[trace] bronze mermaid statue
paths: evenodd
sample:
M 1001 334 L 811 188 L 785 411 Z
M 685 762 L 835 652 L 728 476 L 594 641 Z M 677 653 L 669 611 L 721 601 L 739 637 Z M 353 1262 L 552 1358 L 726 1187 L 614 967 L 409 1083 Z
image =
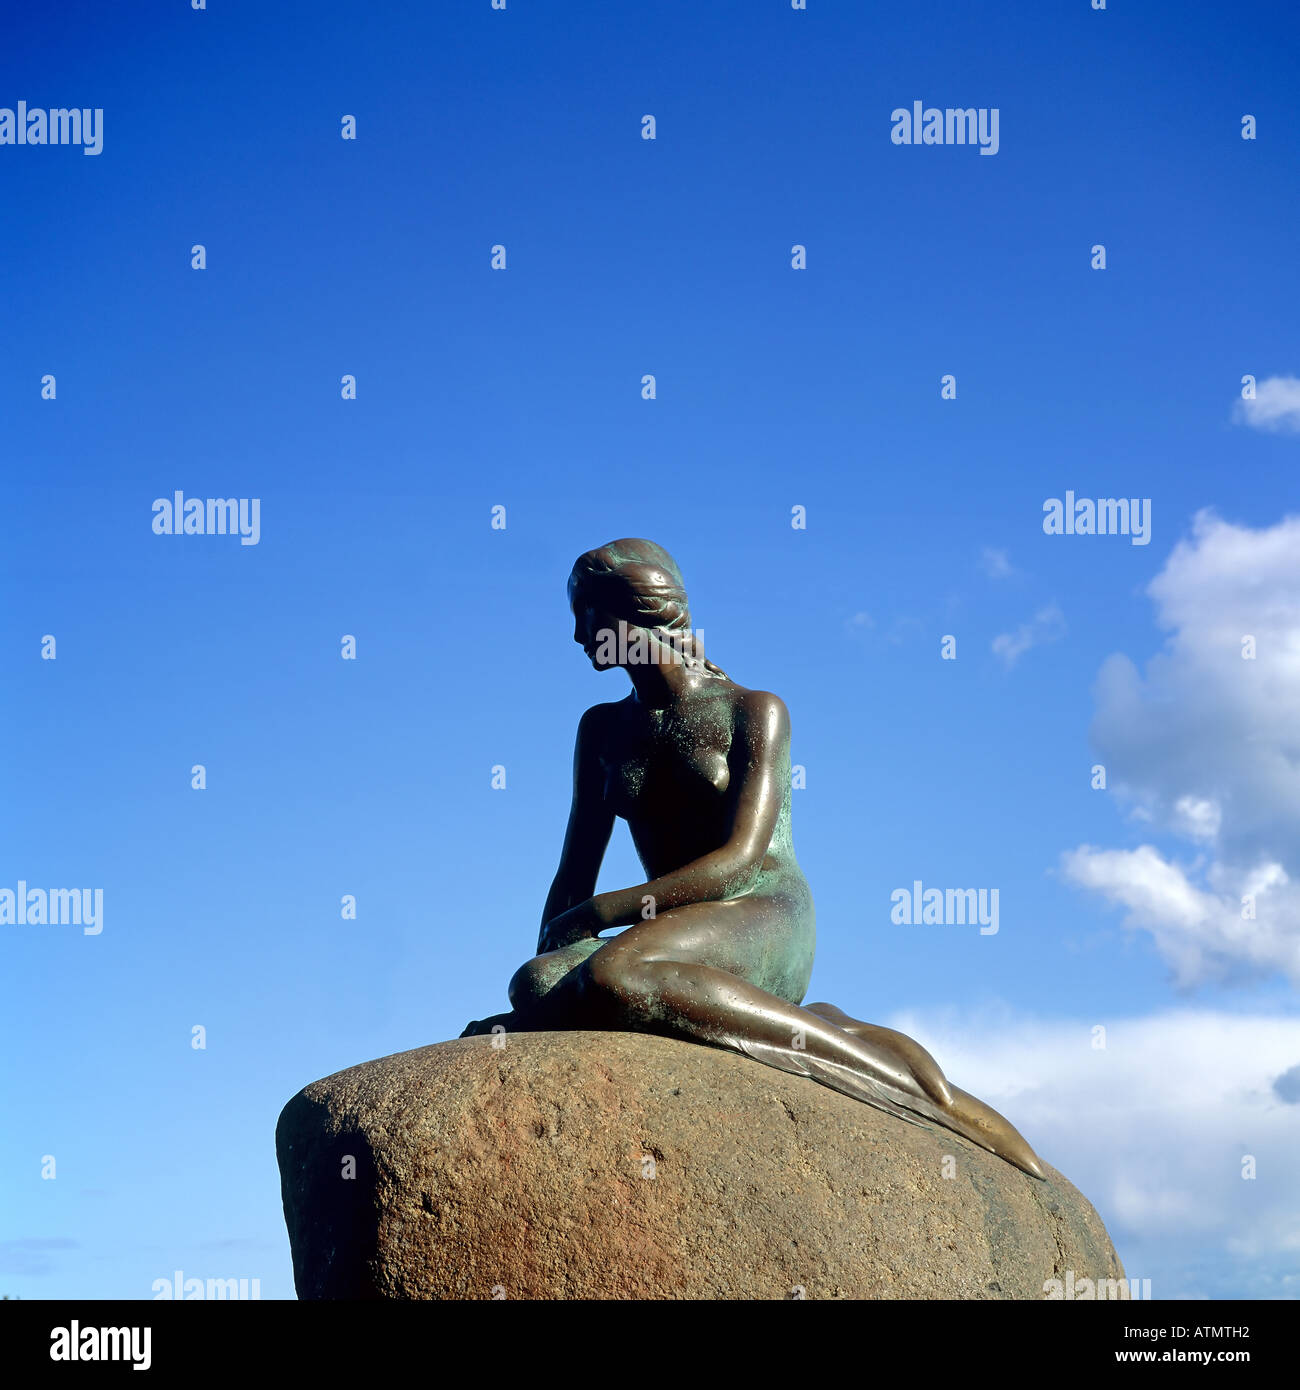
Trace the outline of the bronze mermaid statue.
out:
M 632 680 L 627 698 L 589 708 L 579 723 L 574 758 L 572 805 L 559 866 L 544 906 L 536 955 L 509 982 L 510 1012 L 471 1023 L 462 1034 L 581 1029 L 649 1032 L 739 1051 L 773 1067 L 800 1074 L 911 1122 L 940 1124 L 1040 1179 L 1044 1172 L 1028 1143 L 998 1112 L 950 1084 L 929 1052 L 900 1032 L 858 1021 L 828 1003 L 801 1004 L 810 981 L 815 941 L 813 898 L 791 846 L 790 718 L 775 694 L 743 688 L 705 657 L 693 630 L 681 572 L 667 551 L 645 539 L 621 539 L 586 553 L 574 565 L 568 586 L 575 638 L 598 671 L 621 666 Z M 616 817 L 625 818 L 648 881 L 625 889 L 596 894 L 597 877 Z

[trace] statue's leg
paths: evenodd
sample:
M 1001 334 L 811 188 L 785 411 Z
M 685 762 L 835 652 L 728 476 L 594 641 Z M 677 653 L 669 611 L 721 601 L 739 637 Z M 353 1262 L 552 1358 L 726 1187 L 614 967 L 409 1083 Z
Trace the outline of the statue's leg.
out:
M 576 972 L 578 989 L 566 988 L 563 999 L 573 1010 L 569 1027 L 659 1032 L 741 1050 L 740 1039 L 780 1052 L 798 1052 L 866 1074 L 918 1099 L 926 1096 L 925 1088 L 905 1060 L 750 981 L 772 982 L 781 976 L 780 961 L 797 926 L 789 920 L 789 908 L 782 900 L 757 896 L 684 906 L 633 926 L 605 943 Z
M 516 972 L 507 989 L 512 1011 L 471 1022 L 460 1036 L 465 1037 L 491 1033 L 498 1026 L 508 1032 L 564 1027 L 563 1016 L 567 1011 L 563 1000 L 577 990 L 576 972 L 586 959 L 606 943 L 598 937 L 574 942 L 567 947 L 532 958 Z
M 460 1038 L 483 1035 L 489 1035 L 499 1028 L 503 1031 L 517 1031 L 518 1020 L 513 1012 L 492 1015 L 480 1020 L 472 1020 L 460 1034 Z
M 788 909 L 775 900 L 752 897 L 685 906 L 633 927 L 601 946 L 570 977 L 564 995 L 569 1027 L 657 1032 L 744 1051 L 777 1065 L 825 1077 L 806 1064 L 811 1059 L 849 1070 L 866 1081 L 886 1086 L 905 1108 L 937 1120 L 1039 1178 L 1044 1174 L 1030 1146 L 1001 1115 L 964 1093 L 948 1086 L 932 1057 L 911 1040 L 886 1029 L 878 1040 L 848 1031 L 830 1018 L 793 1003 L 750 981 L 771 978 L 791 933 Z M 940 1082 L 948 1099 L 936 1097 Z
M 559 1019 L 568 1009 L 568 1002 L 578 990 L 578 972 L 583 963 L 608 943 L 598 937 L 580 940 L 560 949 L 537 956 L 526 962 L 513 976 L 508 987 L 508 994 L 513 1010 L 522 1017 L 552 1020 L 547 1026 L 562 1026 Z

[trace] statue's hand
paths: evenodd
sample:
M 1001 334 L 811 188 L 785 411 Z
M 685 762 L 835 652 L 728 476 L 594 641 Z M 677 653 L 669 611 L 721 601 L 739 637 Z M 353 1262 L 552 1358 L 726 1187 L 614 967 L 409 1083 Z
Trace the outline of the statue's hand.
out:
M 596 937 L 606 924 L 598 916 L 590 899 L 558 915 L 544 925 L 539 936 L 538 955 L 565 948 L 575 942 Z

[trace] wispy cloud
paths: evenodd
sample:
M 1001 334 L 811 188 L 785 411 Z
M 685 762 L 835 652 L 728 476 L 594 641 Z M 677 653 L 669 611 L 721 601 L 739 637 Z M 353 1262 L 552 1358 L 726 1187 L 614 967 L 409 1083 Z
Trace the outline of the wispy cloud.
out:
M 990 547 L 985 547 L 981 553 L 980 563 L 983 570 L 990 578 L 999 579 L 1011 577 L 1015 572 L 1005 551 Z
M 1235 405 L 1234 415 L 1236 420 L 1253 428 L 1273 432 L 1300 433 L 1300 377 L 1278 376 L 1259 381 L 1256 386 L 1256 394 L 1253 400 L 1238 400 Z
M 1066 626 L 1062 611 L 1053 603 L 1040 609 L 1029 622 L 1019 625 L 1013 633 L 1003 633 L 996 637 L 991 644 L 992 650 L 1010 670 L 1024 653 L 1036 646 L 1059 640 L 1065 634 Z
M 38 1277 L 54 1272 L 54 1263 L 49 1253 L 79 1249 L 79 1242 L 70 1238 L 42 1237 L 29 1237 L 0 1242 L 0 1272 L 19 1276 Z

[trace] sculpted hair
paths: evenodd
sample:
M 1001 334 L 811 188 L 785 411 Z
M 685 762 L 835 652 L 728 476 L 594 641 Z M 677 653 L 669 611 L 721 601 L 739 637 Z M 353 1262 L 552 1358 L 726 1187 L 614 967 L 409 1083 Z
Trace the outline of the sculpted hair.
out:
M 585 553 L 574 564 L 569 581 L 570 597 L 580 593 L 593 598 L 603 610 L 633 626 L 642 628 L 688 661 L 698 660 L 707 674 L 726 679 L 726 673 L 703 656 L 703 650 L 692 631 L 688 599 L 680 570 L 668 551 L 644 538 L 622 538 Z

